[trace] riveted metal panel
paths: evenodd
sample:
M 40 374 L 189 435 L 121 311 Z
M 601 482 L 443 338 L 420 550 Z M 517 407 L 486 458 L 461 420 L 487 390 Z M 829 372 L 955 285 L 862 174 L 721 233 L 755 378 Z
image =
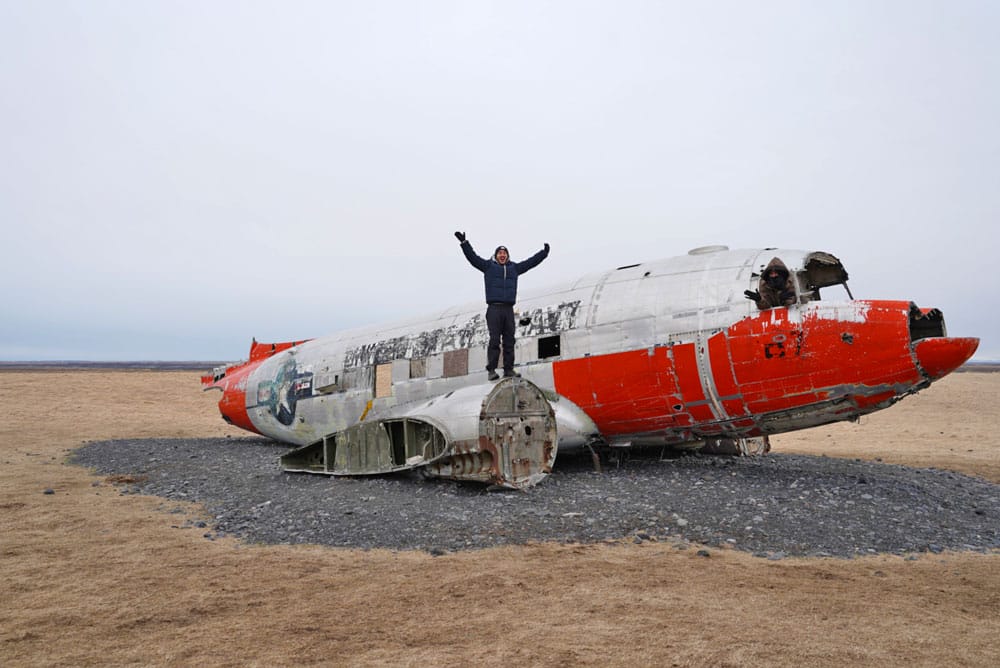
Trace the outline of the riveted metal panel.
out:
M 468 362 L 468 368 L 470 372 L 484 371 L 487 363 L 487 352 L 485 346 L 469 349 Z M 518 359 L 519 363 L 525 361 L 522 359 Z
M 464 376 L 468 374 L 469 365 L 468 363 L 469 353 L 468 349 L 459 349 L 461 350 L 445 351 L 443 359 L 443 377 L 449 378 L 454 377 Z
M 435 354 L 426 358 L 426 377 L 430 379 L 441 378 L 444 373 L 444 354 Z
M 400 383 L 410 379 L 410 360 L 406 359 L 399 359 L 392 362 L 392 370 L 391 377 L 392 383 Z

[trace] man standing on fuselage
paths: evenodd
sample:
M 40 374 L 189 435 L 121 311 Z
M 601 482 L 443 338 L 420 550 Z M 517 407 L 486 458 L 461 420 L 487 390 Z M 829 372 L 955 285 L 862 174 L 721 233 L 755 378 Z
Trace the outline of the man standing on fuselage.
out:
M 477 256 L 464 232 L 454 232 L 469 263 L 484 274 L 485 294 L 487 305 L 486 320 L 489 333 L 489 342 L 487 348 L 487 367 L 489 381 L 500 378 L 496 371 L 499 361 L 502 340 L 504 377 L 519 376 L 513 369 L 514 363 L 515 322 L 513 308 L 516 301 L 518 276 L 535 267 L 546 258 L 549 252 L 549 244 L 545 243 L 543 249 L 523 262 L 510 262 L 508 249 L 504 246 L 498 246 L 490 260 Z

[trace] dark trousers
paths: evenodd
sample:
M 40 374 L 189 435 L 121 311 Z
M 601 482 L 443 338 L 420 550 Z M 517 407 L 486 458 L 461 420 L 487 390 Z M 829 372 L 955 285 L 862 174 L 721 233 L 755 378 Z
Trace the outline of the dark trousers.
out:
M 489 304 L 486 313 L 486 321 L 489 333 L 489 340 L 487 348 L 487 371 L 495 371 L 499 361 L 502 339 L 503 359 L 503 367 L 505 371 L 512 371 L 514 364 L 515 318 L 512 304 Z

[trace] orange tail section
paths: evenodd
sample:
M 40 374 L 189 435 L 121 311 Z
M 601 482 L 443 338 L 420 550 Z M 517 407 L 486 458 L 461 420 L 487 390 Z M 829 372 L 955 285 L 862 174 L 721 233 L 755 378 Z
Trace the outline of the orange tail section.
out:
M 224 420 L 229 423 L 255 433 L 260 433 L 253 424 L 247 412 L 246 391 L 247 379 L 251 372 L 265 360 L 276 354 L 305 342 L 306 340 L 277 343 L 259 343 L 254 339 L 251 344 L 248 360 L 216 368 L 209 374 L 201 375 L 203 390 L 220 389 L 223 393 L 219 401 L 219 410 Z

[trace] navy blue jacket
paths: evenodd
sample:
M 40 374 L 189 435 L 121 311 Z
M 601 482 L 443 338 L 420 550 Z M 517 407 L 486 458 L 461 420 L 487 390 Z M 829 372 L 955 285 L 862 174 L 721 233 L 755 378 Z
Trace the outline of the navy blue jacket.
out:
M 472 265 L 484 273 L 485 295 L 487 303 L 516 304 L 518 275 L 528 271 L 536 266 L 548 256 L 548 250 L 544 249 L 523 262 L 513 262 L 508 259 L 507 264 L 500 264 L 493 258 L 487 260 L 477 255 L 468 240 L 461 242 L 461 247 L 465 256 Z

